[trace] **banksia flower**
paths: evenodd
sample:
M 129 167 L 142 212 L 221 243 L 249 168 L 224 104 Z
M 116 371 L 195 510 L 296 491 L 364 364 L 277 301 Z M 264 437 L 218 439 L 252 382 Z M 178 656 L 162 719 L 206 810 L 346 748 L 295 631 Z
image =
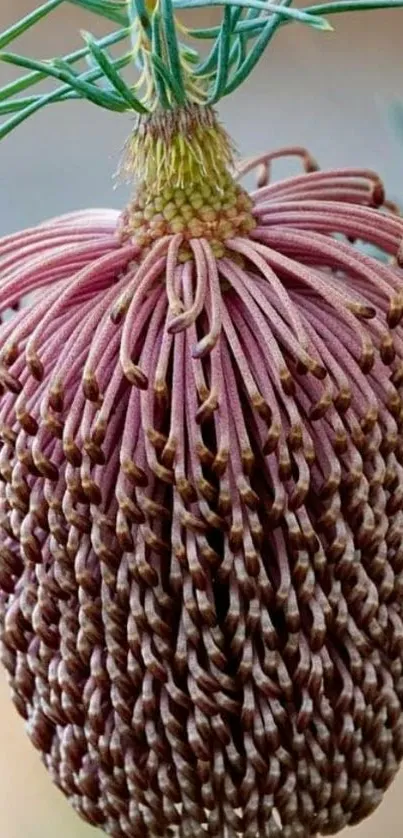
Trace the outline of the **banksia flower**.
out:
M 139 99 L 98 44 L 86 35 L 87 49 L 111 82 L 107 89 L 69 70 L 68 61 L 45 65 L 8 53 L 2 57 L 39 74 L 50 67 L 74 92 L 117 110 L 138 109 L 138 123 L 126 151 L 124 167 L 140 184 L 126 211 L 93 210 L 69 214 L 3 239 L 0 246 L 0 388 L 0 603 L 1 657 L 8 674 L 14 702 L 53 779 L 83 818 L 115 837 L 303 838 L 332 833 L 361 820 L 378 806 L 403 757 L 403 454 L 401 436 L 403 421 L 403 226 L 377 175 L 364 169 L 321 170 L 303 148 L 284 149 L 233 168 L 233 148 L 215 113 L 214 102 L 241 79 L 260 36 L 281 23 L 280 13 L 247 15 L 234 2 L 217 33 L 203 72 L 193 73 L 194 57 L 177 41 L 170 4 L 131 10 L 131 33 L 147 94 Z M 292 153 L 302 160 L 302 174 L 275 183 L 269 173 L 274 158 Z M 3 134 L 50 98 L 66 97 L 62 89 L 18 106 L 12 98 Z M 259 187 L 248 195 L 240 177 L 257 166 Z M 383 263 L 357 247 L 355 241 L 373 244 L 388 257 Z M 119 16 L 122 8 L 113 3 L 104 10 Z

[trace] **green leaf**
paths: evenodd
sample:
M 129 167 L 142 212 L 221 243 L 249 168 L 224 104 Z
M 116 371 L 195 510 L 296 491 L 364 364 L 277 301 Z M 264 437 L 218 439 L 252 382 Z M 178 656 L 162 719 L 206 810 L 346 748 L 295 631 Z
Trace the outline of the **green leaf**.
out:
M 285 8 L 273 3 L 267 3 L 262 0 L 174 0 L 174 7 L 183 9 L 187 8 L 224 6 L 228 5 L 232 7 L 237 5 L 247 9 L 255 9 L 279 15 L 287 19 L 294 20 L 309 25 L 313 28 L 323 31 L 331 31 L 332 27 L 324 18 L 309 14 L 309 8 L 305 10 Z
M 12 97 L 20 93 L 43 80 L 44 76 L 36 72 L 32 72 L 6 85 L 0 89 L 0 102 Z
M 195 70 L 195 75 L 199 76 L 203 76 L 210 73 L 215 70 L 217 66 L 219 47 L 219 42 L 217 37 L 209 53 L 206 57 L 203 62 L 201 62 Z M 219 35 L 220 30 L 219 28 L 218 33 Z
M 268 17 L 251 20 L 242 20 L 237 23 L 233 30 L 233 34 L 246 34 L 252 37 L 260 32 L 263 27 L 267 25 Z M 189 29 L 189 35 L 197 39 L 217 39 L 220 33 L 220 28 L 219 26 L 213 27 L 201 29 Z
M 155 4 L 145 0 L 66 0 L 75 6 L 125 27 L 103 39 L 85 33 L 86 47 L 69 55 L 49 61 L 38 61 L 8 52 L 0 53 L 0 59 L 30 71 L 0 89 L 0 116 L 12 115 L 0 128 L 0 136 L 4 136 L 16 125 L 47 104 L 73 98 L 84 98 L 102 107 L 119 112 L 131 109 L 146 114 L 147 108 L 136 94 L 138 89 L 127 84 L 118 70 L 135 59 L 139 72 L 146 71 L 148 61 L 154 78 L 154 94 L 157 101 L 164 109 L 192 101 L 192 91 L 199 96 L 198 77 L 203 76 L 203 96 L 208 86 L 208 102 L 214 103 L 237 88 L 249 75 L 279 28 L 294 21 L 322 31 L 332 29 L 325 16 L 339 13 L 403 7 L 403 0 L 327 0 L 308 7 L 290 8 L 292 0 L 170 0 L 158 0 Z M 188 36 L 212 40 L 209 54 L 202 60 L 199 54 L 178 39 L 179 32 L 174 15 L 177 10 L 219 6 L 223 10 L 221 26 L 188 30 Z M 64 0 L 36 0 L 42 4 L 0 35 L 0 50 L 59 6 Z M 63 85 L 46 95 L 18 97 L 25 91 L 48 77 L 58 79 Z M 107 48 L 125 37 L 132 37 L 135 50 L 117 61 L 113 60 Z M 85 58 L 91 67 L 85 72 L 76 72 L 73 65 Z M 140 49 L 138 39 L 141 31 L 144 37 Z
M 0 140 L 21 124 L 32 115 L 48 104 L 55 103 L 59 101 L 64 101 L 65 98 L 82 98 L 69 89 L 68 96 L 65 97 L 60 95 L 60 90 L 38 97 L 33 97 L 35 100 L 0 126 Z
M 200 58 L 199 52 L 183 42 L 179 42 L 181 54 L 188 62 L 192 64 L 196 64 L 199 62 Z
M 127 110 L 127 103 L 124 99 L 113 92 L 109 93 L 100 88 L 95 85 L 83 80 L 73 72 L 57 66 L 57 63 L 52 63 L 50 75 L 67 84 L 74 90 L 93 103 L 101 107 L 115 111 L 121 112 Z
M 3 124 L 0 128 L 0 140 L 21 124 L 32 115 L 47 105 L 71 99 L 79 99 L 84 98 L 65 84 L 56 90 L 42 96 L 36 97 L 37 101 L 34 101 L 19 113 Z M 127 65 L 131 60 L 131 52 L 114 62 L 115 68 L 121 68 Z M 89 81 L 95 80 L 101 76 L 100 70 L 95 70 L 82 75 Z
M 144 0 L 128 0 L 129 20 L 131 23 L 138 22 L 142 27 L 150 38 L 151 34 L 151 21 Z
M 122 26 L 129 26 L 129 19 L 127 10 L 127 6 L 125 2 L 113 2 L 113 0 L 69 0 L 67 1 L 86 10 L 94 13 Z
M 219 39 L 222 27 L 218 26 L 213 28 L 188 30 L 190 36 L 195 37 L 211 38 L 215 41 L 209 53 L 205 58 L 195 69 L 195 75 L 202 76 L 213 73 L 217 67 L 220 43 Z M 233 30 L 234 34 L 237 30 L 237 21 L 244 10 L 240 5 L 231 9 Z
M 230 81 L 225 91 L 225 95 L 227 95 L 238 87 L 253 70 L 266 48 L 281 23 L 281 18 L 279 13 L 271 16 L 266 22 L 265 26 L 256 42 L 243 62 Z M 283 0 L 281 11 L 285 10 L 292 0 Z
M 45 74 L 34 71 L 13 82 L 12 82 L 0 89 L 0 102 L 19 93 L 40 82 L 45 78 Z M 99 47 L 110 46 L 119 42 L 128 36 L 128 29 L 124 28 L 116 31 L 98 41 Z M 64 61 L 68 64 L 73 64 L 88 56 L 89 52 L 88 48 L 84 47 L 64 57 Z M 99 74 L 93 78 L 100 78 Z
M 186 100 L 186 95 L 184 86 L 177 38 L 176 27 L 174 18 L 172 0 L 160 0 L 160 7 L 161 21 L 165 37 L 165 42 L 167 50 L 170 70 L 171 74 L 175 81 L 175 85 L 177 90 L 177 100 L 178 104 L 184 104 Z
M 92 56 L 105 76 L 110 82 L 115 91 L 123 97 L 130 107 L 140 113 L 146 113 L 147 110 L 136 96 L 135 96 L 116 70 L 105 52 L 103 52 L 99 45 L 90 33 L 84 32 L 83 36 Z
M 187 31 L 191 37 L 198 39 L 204 39 L 208 40 L 217 38 L 220 33 L 220 29 L 219 25 L 214 27 L 196 28 L 191 28 Z
M 249 9 L 246 13 L 245 19 L 240 21 L 237 26 L 237 30 L 239 46 L 236 56 L 232 56 L 232 67 L 235 63 L 237 71 L 246 60 L 248 43 L 250 38 L 253 38 L 262 30 L 254 28 L 258 21 L 262 27 L 267 26 L 267 16 L 263 13 L 259 12 L 255 9 Z M 279 5 L 288 5 L 280 0 Z M 244 28 L 241 27 L 244 23 Z
M 160 77 L 168 88 L 170 89 L 173 96 L 174 100 L 178 102 L 180 98 L 181 94 L 181 90 L 177 87 L 176 79 L 172 76 L 167 68 L 163 62 L 158 56 L 151 53 L 151 61 L 154 66 L 156 72 Z
M 153 77 L 158 99 L 164 109 L 169 108 L 169 98 L 167 93 L 165 81 L 154 60 L 152 64 Z M 162 48 L 160 29 L 160 14 L 155 10 L 152 20 L 152 55 L 160 60 L 161 60 Z
M 52 77 L 64 82 L 70 87 L 93 103 L 111 110 L 122 111 L 127 110 L 127 103 L 116 95 L 108 93 L 68 71 L 58 65 L 57 60 L 52 62 L 41 62 L 11 53 L 0 53 L 0 60 L 10 64 L 28 69 L 36 70 L 46 76 Z
M 48 0 L 50 1 L 42 5 L 13 25 L 0 35 L 0 49 L 4 49 L 7 45 L 24 33 L 40 20 L 46 16 L 63 2 L 63 0 Z
M 331 0 L 333 2 L 307 7 L 304 11 L 312 15 L 335 14 L 340 13 L 382 9 L 403 8 L 403 0 Z
M 32 96 L 34 97 L 29 97 L 14 99 L 4 102 L 0 102 L 0 115 L 14 113 L 18 112 L 31 105 L 35 102 L 41 97 L 38 96 Z
M 246 59 L 247 51 L 247 38 L 242 34 L 237 36 L 235 43 L 231 51 L 230 58 L 230 62 L 231 68 L 235 65 L 237 71 Z
M 219 100 L 223 94 L 227 83 L 229 68 L 229 57 L 231 41 L 233 19 L 232 14 L 232 10 L 230 6 L 226 6 L 224 12 L 223 19 L 218 40 L 218 48 L 217 67 L 215 81 L 213 90 L 208 100 L 209 104 L 213 104 Z

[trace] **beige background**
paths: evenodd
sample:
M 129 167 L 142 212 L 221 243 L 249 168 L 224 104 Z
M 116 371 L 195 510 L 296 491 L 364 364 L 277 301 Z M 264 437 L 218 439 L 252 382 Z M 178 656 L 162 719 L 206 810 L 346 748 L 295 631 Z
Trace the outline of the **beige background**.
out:
M 403 196 L 403 150 L 388 122 L 389 104 L 403 92 L 403 10 L 334 19 L 336 35 L 314 33 L 297 26 L 283 30 L 253 78 L 237 95 L 222 104 L 221 113 L 242 154 L 250 155 L 270 147 L 297 142 L 309 146 L 323 166 L 362 165 L 378 168 L 392 196 Z M 0 158 L 0 234 L 27 226 L 50 215 L 85 206 L 121 206 L 125 200 L 125 189 L 114 190 L 111 177 L 117 165 L 120 150 L 131 124 L 127 116 L 112 115 L 85 104 L 69 104 L 42 112 L 2 143 Z M 33 749 L 27 741 L 21 723 L 8 700 L 7 688 L 0 674 L 0 838 L 88 838 L 96 833 L 79 821 L 47 777 Z M 77 29 L 88 28 L 101 33 L 106 27 L 67 4 L 15 47 L 42 58 L 74 49 L 78 42 Z M 403 834 L 403 772 L 388 794 L 383 805 L 369 821 L 349 833 L 354 838 L 401 838 Z M 0 30 L 36 5 L 34 0 L 0 0 Z M 13 75 L 0 66 L 0 85 Z

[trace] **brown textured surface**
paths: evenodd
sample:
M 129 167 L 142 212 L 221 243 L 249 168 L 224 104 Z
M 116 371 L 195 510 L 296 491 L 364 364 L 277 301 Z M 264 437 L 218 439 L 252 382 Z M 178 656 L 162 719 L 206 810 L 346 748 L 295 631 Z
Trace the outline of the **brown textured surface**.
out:
M 79 820 L 68 802 L 52 784 L 38 754 L 33 748 L 26 736 L 22 722 L 10 701 L 9 690 L 1 671 L 0 676 L 0 700 L 2 743 L 0 751 L 1 802 L 0 809 L 0 834 L 6 838 L 56 838 L 94 838 L 103 835 Z M 379 838 L 381 833 L 390 838 L 401 838 L 403 779 L 403 772 L 398 777 L 385 796 L 384 802 L 370 818 L 352 830 L 347 828 L 340 834 L 340 838 Z

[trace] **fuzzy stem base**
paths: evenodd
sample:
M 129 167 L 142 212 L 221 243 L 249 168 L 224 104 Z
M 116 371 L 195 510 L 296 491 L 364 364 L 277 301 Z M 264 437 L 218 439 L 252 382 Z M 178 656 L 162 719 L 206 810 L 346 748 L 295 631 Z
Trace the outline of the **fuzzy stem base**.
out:
M 127 174 L 136 176 L 140 184 L 133 200 L 123 217 L 123 235 L 132 238 L 144 248 L 162 236 L 181 233 L 185 241 L 203 237 L 209 240 L 217 256 L 225 253 L 225 240 L 237 235 L 249 233 L 255 224 L 251 211 L 252 203 L 246 192 L 235 181 L 230 171 L 233 163 L 233 151 L 230 139 L 217 120 L 214 111 L 208 107 L 192 105 L 169 112 L 160 112 L 140 120 L 137 129 L 128 144 L 124 167 Z

